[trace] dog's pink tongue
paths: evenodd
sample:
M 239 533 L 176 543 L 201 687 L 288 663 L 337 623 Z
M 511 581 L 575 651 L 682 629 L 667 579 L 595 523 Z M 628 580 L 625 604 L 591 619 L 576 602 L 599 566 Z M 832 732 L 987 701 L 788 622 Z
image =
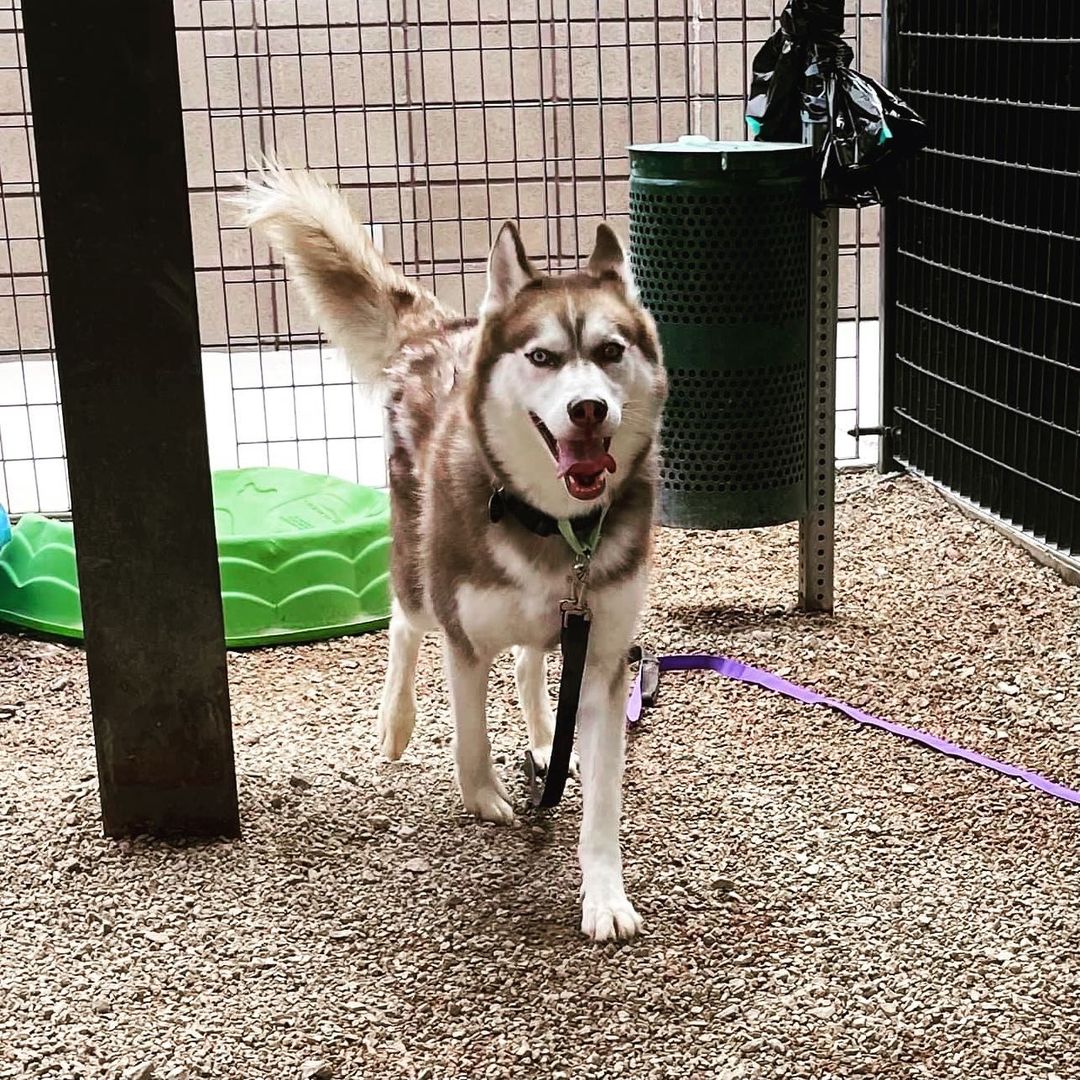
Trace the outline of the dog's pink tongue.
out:
M 558 457 L 557 468 L 559 477 L 570 475 L 592 476 L 607 471 L 612 473 L 616 472 L 616 462 L 606 449 L 604 440 L 597 438 L 580 440 L 557 440 Z

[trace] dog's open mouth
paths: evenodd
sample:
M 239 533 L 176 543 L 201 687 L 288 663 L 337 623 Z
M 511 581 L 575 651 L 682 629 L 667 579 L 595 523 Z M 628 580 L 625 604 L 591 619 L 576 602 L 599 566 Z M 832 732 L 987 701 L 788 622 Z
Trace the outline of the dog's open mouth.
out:
M 571 496 L 581 500 L 591 500 L 599 497 L 606 489 L 606 473 L 616 472 L 616 463 L 609 451 L 611 438 L 587 437 L 570 440 L 557 440 L 536 414 L 530 414 L 534 424 L 551 452 L 557 467 L 557 475 L 563 479 Z

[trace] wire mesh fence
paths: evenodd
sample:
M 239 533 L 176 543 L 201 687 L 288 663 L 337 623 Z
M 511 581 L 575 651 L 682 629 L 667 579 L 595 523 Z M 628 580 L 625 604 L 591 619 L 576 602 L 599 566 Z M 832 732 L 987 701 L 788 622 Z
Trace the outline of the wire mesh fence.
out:
M 212 466 L 262 464 L 292 466 L 380 485 L 384 479 L 381 414 L 289 291 L 282 265 L 242 227 L 230 200 L 242 175 L 261 154 L 271 150 L 288 164 L 311 168 L 341 187 L 391 259 L 453 306 L 473 309 L 482 291 L 484 265 L 492 231 L 505 217 L 519 221 L 530 255 L 552 271 L 576 267 L 598 221 L 607 219 L 625 231 L 628 197 L 627 145 L 695 133 L 741 139 L 750 60 L 774 27 L 783 0 L 404 0 L 175 0 Z M 48 283 L 34 173 L 33 136 L 17 0 L 0 0 L 0 499 L 13 511 L 66 512 L 68 495 L 48 310 Z M 877 422 L 878 215 L 874 210 L 842 214 L 838 368 L 838 458 L 873 460 L 876 439 L 848 437 L 847 429 Z M 849 0 L 848 30 L 861 69 L 876 75 L 880 68 L 880 0 Z
M 932 143 L 915 161 L 908 194 L 891 213 L 889 232 L 895 238 L 887 291 L 891 319 L 886 360 L 899 457 L 992 512 L 1066 552 L 1080 555 L 1080 361 L 1076 349 L 1080 312 L 1080 93 L 1075 77 L 1080 35 L 1080 8 L 1065 1 L 1023 5 L 952 5 L 948 12 L 932 0 L 908 0 L 891 17 L 893 60 L 890 74 L 900 91 L 928 120 Z

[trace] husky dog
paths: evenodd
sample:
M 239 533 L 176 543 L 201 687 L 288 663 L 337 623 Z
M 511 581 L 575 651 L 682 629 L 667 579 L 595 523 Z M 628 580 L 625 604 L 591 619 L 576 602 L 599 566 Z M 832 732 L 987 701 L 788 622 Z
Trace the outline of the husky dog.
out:
M 497 654 L 513 649 L 519 695 L 533 757 L 542 769 L 549 759 L 555 722 L 545 679 L 546 654 L 556 648 L 575 555 L 555 526 L 562 519 L 583 537 L 602 520 L 602 533 L 587 581 L 592 630 L 578 716 L 583 817 L 580 836 L 582 932 L 597 940 L 633 937 L 643 923 L 625 894 L 619 841 L 627 654 L 644 600 L 657 478 L 657 433 L 667 383 L 654 322 L 637 302 L 623 248 L 610 227 L 598 226 L 594 249 L 583 272 L 547 277 L 532 267 L 514 224 L 503 223 L 490 252 L 480 318 L 461 318 L 386 263 L 339 193 L 308 173 L 269 164 L 243 196 L 248 220 L 285 259 L 292 279 L 331 340 L 344 351 L 359 381 L 383 385 L 389 411 L 393 605 L 388 668 L 377 726 L 382 751 L 392 761 L 404 754 L 417 714 L 414 677 L 421 638 L 441 627 L 454 725 L 456 778 L 466 809 L 483 820 L 507 824 L 515 819 L 511 801 L 493 766 L 484 710 L 489 670 Z

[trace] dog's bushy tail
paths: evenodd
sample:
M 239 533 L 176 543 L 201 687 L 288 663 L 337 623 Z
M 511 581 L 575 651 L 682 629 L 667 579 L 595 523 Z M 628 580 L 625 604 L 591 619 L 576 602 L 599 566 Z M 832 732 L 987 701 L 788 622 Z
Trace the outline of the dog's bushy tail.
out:
M 290 170 L 268 158 L 255 176 L 248 179 L 240 203 L 247 225 L 259 232 L 285 261 L 291 277 L 329 339 L 343 350 L 358 380 L 377 384 L 404 338 L 429 331 L 451 316 L 432 295 L 387 264 L 375 246 L 367 229 L 359 222 L 340 192 L 306 170 Z

